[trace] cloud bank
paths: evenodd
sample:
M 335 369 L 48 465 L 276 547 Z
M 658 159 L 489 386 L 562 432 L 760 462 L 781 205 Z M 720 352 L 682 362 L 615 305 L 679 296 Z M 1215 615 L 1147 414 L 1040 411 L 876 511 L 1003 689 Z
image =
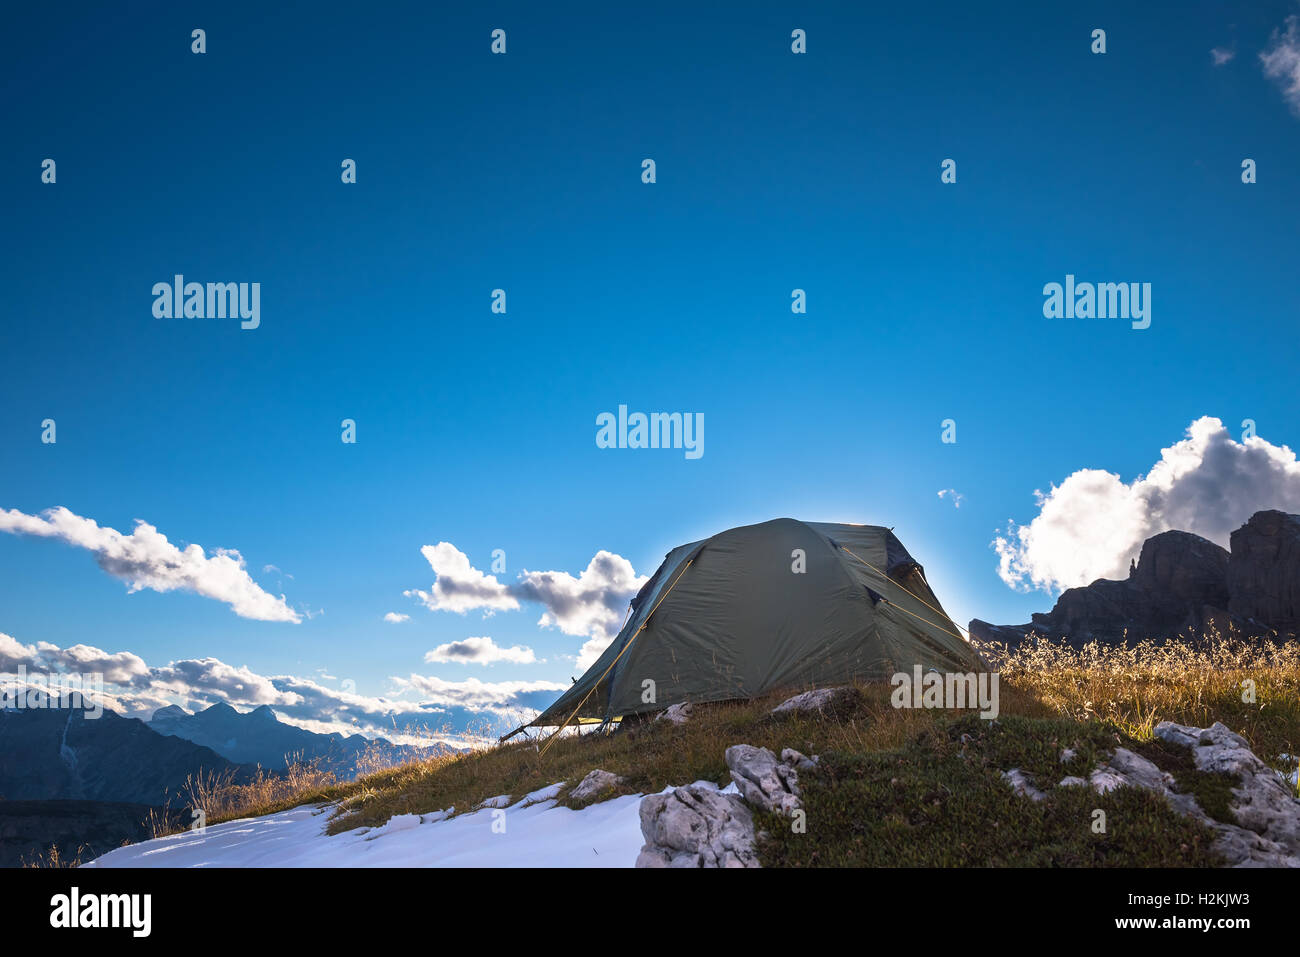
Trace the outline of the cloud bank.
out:
M 99 566 L 110 575 L 126 582 L 131 594 L 146 589 L 161 592 L 184 590 L 223 602 L 239 616 L 255 620 L 301 622 L 301 615 L 287 605 L 283 595 L 277 598 L 263 590 L 247 573 L 244 560 L 238 551 L 218 548 L 209 556 L 197 543 L 180 550 L 153 526 L 139 520 L 130 535 L 102 526 L 61 506 L 33 515 L 16 510 L 0 510 L 0 531 L 58 540 L 91 552 Z
M 243 710 L 267 704 L 286 722 L 322 733 L 381 735 L 401 743 L 430 744 L 430 735 L 452 742 L 471 743 L 474 730 L 498 729 L 519 720 L 528 720 L 568 685 L 546 681 L 485 682 L 475 679 L 455 681 L 415 674 L 389 678 L 396 692 L 390 697 L 357 694 L 349 681 L 336 688 L 308 678 L 291 675 L 262 675 L 245 666 L 234 666 L 213 657 L 181 660 L 153 667 L 131 652 L 110 653 L 84 644 L 63 648 L 43 641 L 28 645 L 0 632 L 0 688 L 11 690 L 21 666 L 30 676 L 100 675 L 105 687 L 100 704 L 123 715 L 147 719 L 156 708 L 175 703 L 194 711 L 221 701 Z
M 1144 539 L 1172 528 L 1192 532 L 1226 547 L 1231 533 L 1258 510 L 1274 508 L 1300 513 L 1300 465 L 1293 450 L 1253 435 L 1237 442 L 1218 418 L 1202 417 L 1190 424 L 1185 438 L 1162 450 L 1159 463 L 1127 484 L 1116 474 L 1096 469 L 1080 469 L 1045 494 L 1036 491 L 1039 513 L 1026 525 L 1009 522 L 1006 532 L 991 543 L 999 556 L 998 574 L 1010 586 L 1019 590 L 1041 589 L 1051 592 L 1088 584 L 1098 578 L 1125 578 L 1130 559 L 1138 556 Z

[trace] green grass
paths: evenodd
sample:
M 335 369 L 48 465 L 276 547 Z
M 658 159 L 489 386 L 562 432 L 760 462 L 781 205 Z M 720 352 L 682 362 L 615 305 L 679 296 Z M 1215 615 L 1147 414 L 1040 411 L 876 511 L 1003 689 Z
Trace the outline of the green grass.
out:
M 823 755 L 817 771 L 800 775 L 807 813 L 803 834 L 778 815 L 760 815 L 760 858 L 765 866 L 897 867 L 1209 867 L 1220 862 L 1209 849 L 1213 836 L 1209 829 L 1174 812 L 1160 796 L 1139 789 L 1120 788 L 1101 796 L 1087 787 L 1053 787 L 1056 781 L 1117 743 L 1117 732 L 1100 724 L 1082 725 L 1055 720 L 1011 718 L 981 728 L 975 719 L 939 720 L 900 748 L 876 754 L 834 752 Z M 998 772 L 1014 767 L 1030 771 L 1048 795 L 1041 802 L 1015 796 Z M 1063 745 L 1079 749 L 1078 759 L 1063 768 L 1058 758 Z M 1105 812 L 1105 833 L 1094 831 L 1097 810 Z
M 1135 744 L 1131 749 L 1155 763 L 1160 769 L 1172 774 L 1175 779 L 1175 789 L 1180 792 L 1192 794 L 1200 807 L 1214 820 L 1230 824 L 1237 824 L 1236 818 L 1231 809 L 1232 789 L 1240 783 L 1231 775 L 1207 772 L 1197 769 L 1191 751 L 1154 738 L 1149 741 Z

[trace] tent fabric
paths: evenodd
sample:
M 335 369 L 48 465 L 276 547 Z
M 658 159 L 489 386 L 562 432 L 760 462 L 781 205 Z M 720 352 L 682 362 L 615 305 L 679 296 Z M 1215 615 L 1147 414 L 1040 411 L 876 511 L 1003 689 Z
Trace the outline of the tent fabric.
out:
M 531 726 L 557 726 L 569 719 L 584 722 L 658 711 L 676 703 L 750 698 L 778 688 L 803 688 L 885 678 L 918 665 L 943 672 L 973 672 L 985 668 L 931 591 L 920 566 L 887 527 L 802 522 L 785 518 L 724 531 L 710 538 L 674 548 L 634 599 L 624 627 L 600 657 L 563 695 L 531 722 Z M 805 571 L 795 573 L 796 550 L 802 550 Z

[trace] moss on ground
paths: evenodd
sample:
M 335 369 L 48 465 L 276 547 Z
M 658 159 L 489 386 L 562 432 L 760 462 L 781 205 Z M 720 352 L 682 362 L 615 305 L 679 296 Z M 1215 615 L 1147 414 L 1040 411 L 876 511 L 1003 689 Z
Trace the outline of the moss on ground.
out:
M 1191 794 L 1205 813 L 1216 821 L 1234 825 L 1238 823 L 1230 807 L 1233 797 L 1232 791 L 1240 782 L 1229 774 L 1207 772 L 1197 769 L 1190 749 L 1168 743 L 1158 738 L 1135 744 L 1131 749 L 1150 760 L 1162 770 L 1172 774 L 1175 780 L 1175 791 Z
M 760 815 L 760 857 L 765 866 L 1114 867 L 1209 867 L 1221 863 L 1210 849 L 1213 834 L 1206 827 L 1175 812 L 1163 798 L 1144 790 L 1124 787 L 1101 796 L 1087 787 L 1055 787 L 1050 784 L 1071 771 L 1078 773 L 1116 744 L 1116 732 L 1100 724 L 1011 718 L 981 727 L 970 719 L 938 722 L 896 750 L 871 754 L 835 752 L 822 755 L 818 771 L 800 775 L 807 815 L 803 834 L 791 822 L 774 815 Z M 1015 767 L 1027 770 L 1047 792 L 1042 802 L 1016 796 L 999 772 Z M 1075 747 L 1080 756 L 1063 771 L 1059 758 L 1062 747 Z M 1105 812 L 1105 832 L 1094 831 L 1097 810 Z

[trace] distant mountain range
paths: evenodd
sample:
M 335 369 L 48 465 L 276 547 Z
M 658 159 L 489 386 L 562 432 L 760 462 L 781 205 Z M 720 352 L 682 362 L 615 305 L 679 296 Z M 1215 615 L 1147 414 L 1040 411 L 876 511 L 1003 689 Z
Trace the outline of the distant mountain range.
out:
M 282 770 L 290 757 L 306 762 L 316 762 L 321 769 L 331 771 L 340 779 L 349 779 L 382 767 L 456 751 L 443 743 L 422 747 L 394 744 L 382 738 L 368 739 L 361 735 L 320 734 L 281 722 L 270 707 L 264 705 L 245 713 L 220 702 L 194 714 L 175 705 L 157 709 L 147 726 L 161 735 L 174 736 L 208 748 L 234 763 L 259 765 L 270 770 Z
M 174 706 L 158 709 L 148 723 L 104 709 L 97 717 L 78 702 L 76 706 L 0 709 L 0 866 L 15 866 L 44 856 L 52 845 L 68 860 L 83 846 L 95 854 L 148 836 L 149 817 L 182 815 L 187 778 L 209 772 L 230 773 L 237 784 L 251 780 L 260 767 L 273 774 L 285 769 L 287 755 L 311 762 L 343 779 L 388 765 L 454 751 L 444 744 L 426 748 L 397 745 L 382 739 L 371 741 L 359 735 L 319 734 L 285 724 L 266 706 L 244 714 L 222 703 L 193 714 Z
M 160 735 L 143 722 L 105 709 L 98 717 L 80 707 L 0 709 L 0 796 L 7 800 L 31 800 L 54 799 L 110 801 L 160 806 L 170 797 L 175 802 L 189 776 L 201 771 L 233 772 L 237 779 L 246 779 L 254 771 L 191 741 Z

